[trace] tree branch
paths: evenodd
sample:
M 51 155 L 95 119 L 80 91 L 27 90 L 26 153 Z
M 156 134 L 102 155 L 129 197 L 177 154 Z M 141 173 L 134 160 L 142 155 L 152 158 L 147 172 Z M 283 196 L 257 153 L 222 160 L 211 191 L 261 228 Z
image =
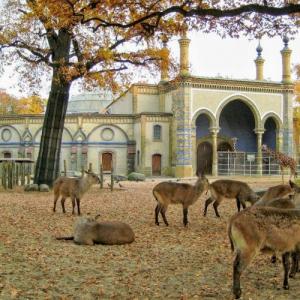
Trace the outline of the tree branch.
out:
M 88 23 L 94 21 L 100 22 L 95 28 L 96 31 L 100 27 L 110 27 L 129 28 L 142 23 L 148 24 L 148 26 L 154 26 L 145 22 L 155 18 L 156 18 L 156 24 L 158 24 L 161 18 L 172 13 L 177 13 L 185 17 L 193 17 L 197 16 L 202 17 L 206 16 L 211 17 L 221 18 L 230 17 L 234 17 L 242 14 L 255 13 L 268 15 L 276 17 L 298 13 L 300 13 L 300 4 L 290 4 L 280 7 L 276 7 L 257 4 L 249 4 L 234 8 L 229 9 L 209 8 L 205 8 L 199 7 L 187 9 L 185 5 L 176 6 L 172 6 L 164 10 L 160 11 L 155 11 L 151 13 L 147 14 L 140 18 L 132 22 L 127 23 L 111 22 L 102 19 L 97 17 L 93 17 L 88 19 L 82 19 L 81 23 Z M 81 13 L 80 16 L 84 16 Z

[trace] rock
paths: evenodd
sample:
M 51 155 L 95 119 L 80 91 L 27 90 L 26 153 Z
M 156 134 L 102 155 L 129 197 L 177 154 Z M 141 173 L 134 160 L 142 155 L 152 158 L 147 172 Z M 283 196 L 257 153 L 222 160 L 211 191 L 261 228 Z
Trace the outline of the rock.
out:
M 146 178 L 144 174 L 135 172 L 133 172 L 128 175 L 128 180 L 131 181 L 145 181 Z
M 27 184 L 26 186 L 25 184 L 24 191 L 28 192 L 26 191 L 39 191 L 39 187 L 38 184 Z
M 118 182 L 121 181 L 125 181 L 129 179 L 125 176 L 121 175 L 113 175 L 114 180 Z
M 48 185 L 46 184 L 40 184 L 39 189 L 40 192 L 49 192 L 49 190 L 50 190 Z

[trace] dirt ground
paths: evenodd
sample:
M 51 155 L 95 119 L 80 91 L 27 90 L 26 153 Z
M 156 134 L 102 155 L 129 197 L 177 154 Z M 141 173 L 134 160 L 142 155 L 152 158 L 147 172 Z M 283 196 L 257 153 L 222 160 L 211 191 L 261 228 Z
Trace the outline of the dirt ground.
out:
M 154 223 L 154 210 L 156 203 L 152 195 L 152 188 L 159 180 L 148 179 L 147 182 L 122 182 L 123 188 L 117 187 L 112 193 L 107 187 L 101 190 L 96 185 L 85 195 L 81 202 L 82 214 L 101 215 L 100 219 L 124 221 L 132 226 L 136 236 L 136 241 L 130 245 L 118 246 L 79 246 L 70 241 L 57 241 L 54 237 L 71 235 L 74 221 L 76 217 L 71 215 L 71 201 L 67 200 L 67 214 L 63 214 L 59 203 L 57 213 L 52 213 L 53 199 L 52 193 L 29 192 L 25 194 L 20 188 L 10 192 L 0 191 L 0 299 L 231 299 L 232 267 L 233 256 L 230 249 L 226 231 L 228 218 L 236 211 L 235 201 L 229 200 L 220 205 L 219 210 L 222 217 L 217 219 L 210 205 L 206 219 L 202 216 L 204 201 L 202 198 L 189 209 L 189 226 L 184 228 L 182 222 L 182 206 L 170 206 L 166 215 L 171 226 L 167 227 L 162 224 L 158 227 Z M 274 265 L 270 263 L 270 256 L 259 255 L 242 276 L 243 299 L 300 299 L 300 276 L 290 280 L 290 291 L 282 290 L 282 267 L 280 261 Z M 256 190 L 280 183 L 279 179 L 245 178 Z

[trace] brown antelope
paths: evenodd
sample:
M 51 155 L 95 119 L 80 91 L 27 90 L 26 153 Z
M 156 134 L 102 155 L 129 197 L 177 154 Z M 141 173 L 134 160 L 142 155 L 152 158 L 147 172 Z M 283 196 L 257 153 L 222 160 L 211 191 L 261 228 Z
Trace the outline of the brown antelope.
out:
M 153 194 L 158 203 L 155 209 L 155 224 L 159 225 L 158 215 L 161 213 L 164 222 L 167 227 L 169 225 L 165 214 L 167 210 L 169 204 L 182 204 L 183 208 L 183 222 L 185 226 L 188 224 L 188 207 L 196 202 L 201 195 L 209 189 L 209 183 L 207 179 L 203 174 L 196 181 L 195 185 L 191 185 L 186 183 L 170 182 L 162 182 L 156 185 L 153 189 Z
M 283 289 L 289 289 L 288 278 L 290 267 L 290 262 L 289 258 L 291 253 L 293 254 L 293 266 L 291 274 L 293 276 L 295 272 L 296 253 L 300 251 L 300 210 L 296 209 L 280 209 L 269 207 L 252 207 L 238 213 L 231 217 L 228 228 L 228 233 L 232 248 L 235 252 L 235 257 L 233 265 L 233 291 L 235 298 L 241 297 L 240 278 L 241 274 L 247 267 L 259 251 L 267 251 L 276 252 L 282 254 L 282 259 L 284 271 Z
M 72 201 L 72 214 L 74 214 L 75 204 L 75 199 L 76 201 L 78 211 L 78 215 L 80 215 L 80 200 L 84 194 L 88 191 L 91 186 L 100 182 L 99 178 L 96 174 L 92 172 L 86 171 L 86 176 L 80 178 L 76 178 L 60 177 L 56 179 L 53 186 L 54 196 L 54 203 L 53 212 L 57 211 L 56 210 L 56 202 L 61 195 L 61 202 L 63 213 L 65 213 L 65 201 L 67 197 L 70 197 Z
M 74 228 L 74 235 L 69 237 L 58 237 L 55 239 L 62 240 L 74 240 L 74 243 L 82 245 L 107 244 L 105 245 L 119 245 L 133 242 L 135 238 L 134 232 L 128 224 L 120 222 L 97 222 L 95 218 L 81 217 L 76 221 Z
M 254 206 L 262 206 L 279 208 L 284 209 L 289 209 L 300 208 L 299 204 L 300 188 L 296 184 L 289 180 L 289 185 L 282 184 L 276 186 L 270 187 L 260 199 L 260 200 L 255 203 Z M 272 254 L 271 263 L 275 263 L 277 259 L 276 257 L 276 253 Z
M 295 185 L 291 180 L 289 185 L 283 184 L 277 185 L 269 188 L 262 196 L 254 205 L 257 206 L 269 206 L 269 203 L 275 200 L 276 199 L 291 198 L 295 193 Z M 285 201 L 281 201 L 282 203 Z
M 239 181 L 233 180 L 218 180 L 210 184 L 210 190 L 211 196 L 206 200 L 205 205 L 204 212 L 204 216 L 206 216 L 208 206 L 212 203 L 217 217 L 221 217 L 220 216 L 217 209 L 221 202 L 225 199 L 230 199 L 235 198 L 236 200 L 238 211 L 240 211 L 240 204 L 245 210 L 246 206 L 246 200 L 252 204 L 253 204 L 258 200 L 258 196 L 255 193 L 249 186 L 247 183 Z

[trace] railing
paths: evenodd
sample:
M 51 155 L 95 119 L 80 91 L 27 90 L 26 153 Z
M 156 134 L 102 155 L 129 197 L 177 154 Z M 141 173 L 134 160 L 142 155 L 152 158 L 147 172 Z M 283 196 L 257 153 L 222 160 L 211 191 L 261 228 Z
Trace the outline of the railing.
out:
M 243 176 L 260 175 L 268 176 L 269 175 L 281 175 L 280 167 L 277 161 L 272 157 L 267 154 L 262 153 L 262 165 L 258 164 L 258 157 L 257 153 L 253 152 L 225 152 L 220 151 L 218 154 L 218 175 L 239 175 Z M 289 174 L 289 169 L 284 172 Z M 300 166 L 297 167 L 300 169 Z

